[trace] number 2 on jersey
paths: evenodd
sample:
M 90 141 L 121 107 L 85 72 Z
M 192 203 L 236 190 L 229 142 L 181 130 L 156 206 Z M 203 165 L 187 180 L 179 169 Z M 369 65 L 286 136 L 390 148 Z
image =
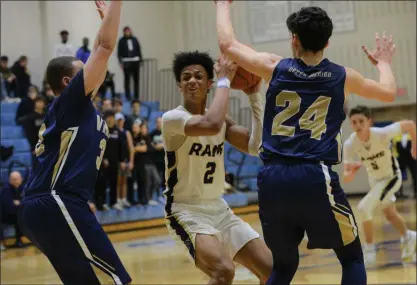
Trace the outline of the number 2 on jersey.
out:
M 208 169 L 205 174 L 204 177 L 204 184 L 212 184 L 214 179 L 214 177 L 210 175 L 213 175 L 215 171 L 216 167 L 216 163 L 214 162 L 208 162 L 206 168 Z
M 299 112 L 302 99 L 296 92 L 290 91 L 281 91 L 276 97 L 276 106 L 285 107 L 288 101 L 288 107 L 283 110 L 275 116 L 272 126 L 272 135 L 278 135 L 290 137 L 294 136 L 295 132 L 295 127 L 282 124 Z M 323 133 L 325 133 L 327 128 L 326 122 L 326 118 L 331 99 L 331 97 L 319 96 L 309 108 L 302 115 L 299 120 L 299 125 L 300 129 L 311 130 L 311 138 L 318 140 L 320 140 Z
M 100 142 L 99 146 L 100 150 L 101 150 L 100 155 L 101 156 L 97 157 L 96 162 L 96 167 L 98 171 L 100 168 L 100 166 L 102 162 L 103 157 L 106 147 L 106 143 L 107 143 L 105 139 L 102 139 Z

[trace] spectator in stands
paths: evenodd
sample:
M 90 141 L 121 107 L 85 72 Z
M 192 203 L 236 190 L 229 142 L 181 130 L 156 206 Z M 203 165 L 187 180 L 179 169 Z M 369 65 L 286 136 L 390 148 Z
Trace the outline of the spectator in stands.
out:
M 133 169 L 134 165 L 134 150 L 132 137 L 130 132 L 124 129 L 125 119 L 124 115 L 121 113 L 116 113 L 115 117 L 118 127 L 121 133 L 123 160 L 120 165 L 118 173 L 118 198 L 117 203 L 121 208 L 126 207 L 130 207 L 131 205 L 127 198 L 128 186 L 128 179 L 129 181 L 129 194 L 133 192 L 133 182 L 131 178 L 131 173 Z M 129 198 L 132 198 L 129 200 L 133 200 L 133 194 L 131 194 Z
M 137 172 L 138 185 L 139 195 L 139 202 L 142 204 L 157 205 L 157 201 L 153 200 L 154 194 L 156 194 L 161 184 L 161 179 L 151 157 L 152 149 L 150 138 L 148 134 L 148 126 L 147 122 L 143 122 L 140 126 L 140 132 L 134 136 L 135 152 L 135 165 Z M 133 124 L 136 126 L 139 124 Z
M 107 111 L 113 109 L 113 105 L 112 100 L 108 99 L 104 99 L 102 102 L 101 109 L 101 113 L 103 114 Z
M 87 61 L 91 53 L 91 51 L 88 47 L 89 43 L 89 39 L 85 37 L 83 39 L 83 45 L 77 50 L 76 54 L 76 58 L 83 62 L 85 64 Z
M 130 116 L 132 123 L 136 123 L 140 125 L 141 125 L 143 120 L 144 120 L 140 115 L 141 106 L 141 102 L 138 100 L 133 100 L 131 103 L 131 112 Z
M 115 88 L 114 79 L 113 81 L 114 75 L 114 74 L 107 71 L 106 76 L 103 82 L 98 91 L 100 97 L 105 98 L 106 93 L 109 88 L 110 90 L 112 98 L 113 99 L 115 99 L 116 95 Z
M 133 36 L 130 27 L 125 27 L 123 30 L 124 36 L 118 41 L 118 57 L 120 65 L 123 70 L 124 74 L 124 81 L 125 95 L 127 100 L 131 101 L 130 84 L 130 78 L 133 77 L 134 85 L 134 98 L 139 100 L 139 76 L 140 66 L 142 59 L 142 53 L 140 44 L 137 38 Z
M 15 118 L 16 124 L 20 125 L 19 120 L 23 117 L 33 112 L 35 104 L 35 99 L 39 96 L 39 92 L 37 87 L 33 85 L 29 88 L 27 95 L 22 100 L 19 105 L 17 109 Z
M 34 168 L 37 161 L 35 154 L 35 148 L 37 143 L 39 139 L 39 130 L 44 122 L 46 101 L 41 95 L 35 99 L 35 105 L 33 111 L 27 115 L 19 119 L 19 124 L 23 127 L 25 135 L 31 147 L 32 157 L 32 168 Z
M 125 123 L 125 129 L 131 132 L 132 121 L 131 117 L 126 114 L 123 113 L 123 102 L 121 99 L 117 98 L 113 100 L 113 105 L 116 112 L 117 113 L 121 113 L 124 115 Z
M 21 240 L 22 234 L 19 227 L 17 218 L 18 208 L 21 202 L 21 187 L 23 182 L 22 177 L 20 173 L 15 171 L 11 173 L 10 172 L 9 181 L 4 187 L 1 191 L 0 199 L 1 205 L 1 224 L 7 224 L 14 225 L 15 231 L 15 246 L 18 247 L 24 246 Z M 3 240 L 3 229 L 0 227 L 1 240 Z
M 15 75 L 16 87 L 15 94 L 16 92 L 16 97 L 20 98 L 24 98 L 27 95 L 29 87 L 31 86 L 31 79 L 30 74 L 27 67 L 28 63 L 28 59 L 26 56 L 23 55 L 16 61 L 11 69 L 12 73 Z
M 100 111 L 101 109 L 101 101 L 102 101 L 100 96 L 94 96 L 94 98 L 92 100 L 93 104 L 97 111 Z
M 410 172 L 413 185 L 414 193 L 414 197 L 417 198 L 417 164 L 416 160 L 412 157 L 411 152 L 412 144 L 410 136 L 408 133 L 403 133 L 398 139 L 393 141 L 394 147 L 398 155 L 397 159 L 402 173 L 406 173 L 408 168 Z
M 50 86 L 47 82 L 48 81 L 43 81 L 43 88 L 41 92 L 41 94 L 44 98 L 46 102 L 46 106 L 48 106 L 55 100 L 55 96 Z
M 109 137 L 103 159 L 107 161 L 106 174 L 105 176 L 110 187 L 110 205 L 114 208 L 118 210 L 122 210 L 123 209 L 119 203 L 117 203 L 117 198 L 119 197 L 118 192 L 117 184 L 118 180 L 118 174 L 119 168 L 124 168 L 123 163 L 124 165 L 125 157 L 126 153 L 123 152 L 123 141 L 122 139 L 123 135 L 120 129 L 117 127 L 115 117 L 115 110 L 107 110 L 104 115 L 109 131 L 110 137 Z
M 69 32 L 65 30 L 64 30 L 60 32 L 61 42 L 62 43 L 56 44 L 55 43 L 53 57 L 66 56 L 75 56 L 75 51 L 73 46 L 71 45 L 73 44 L 68 43 Z
M 4 79 L 5 90 L 7 94 L 5 95 L 10 96 L 11 91 L 14 90 L 15 75 L 14 75 L 9 67 L 8 62 L 8 57 L 3 55 L 0 60 L 0 71 L 3 81 Z
M 158 198 L 163 196 L 160 190 L 160 189 L 165 187 L 165 180 L 164 176 L 165 172 L 165 164 L 164 157 L 165 153 L 163 143 L 161 132 L 162 124 L 162 117 L 158 117 L 156 120 L 156 129 L 151 132 L 150 136 L 151 140 L 151 144 L 154 150 L 152 153 L 152 160 L 156 167 L 158 171 L 159 176 L 161 179 L 161 184 L 158 190 L 157 194 Z

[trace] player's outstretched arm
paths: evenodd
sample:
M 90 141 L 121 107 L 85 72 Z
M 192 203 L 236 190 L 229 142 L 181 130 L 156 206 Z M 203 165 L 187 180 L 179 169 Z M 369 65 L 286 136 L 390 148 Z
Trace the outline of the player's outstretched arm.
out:
M 217 12 L 217 24 L 218 42 L 221 52 L 248 71 L 261 77 L 267 82 L 269 82 L 276 66 L 283 57 L 268 53 L 260 53 L 236 40 L 232 25 L 230 18 L 230 9 L 231 1 L 215 1 Z
M 381 42 L 378 33 L 376 35 L 376 46 L 375 50 L 371 52 L 364 46 L 362 47 L 372 64 L 376 66 L 380 74 L 380 78 L 379 82 L 366 78 L 352 68 L 346 68 L 346 88 L 348 93 L 354 93 L 362 97 L 373 99 L 384 102 L 391 102 L 395 100 L 396 90 L 396 84 L 394 75 L 391 68 L 392 57 L 393 57 L 395 50 L 395 44 L 393 44 L 392 35 L 388 40 L 384 32 Z
M 249 101 L 252 112 L 252 122 L 251 131 L 244 127 L 236 124 L 236 123 L 231 117 L 227 116 L 226 119 L 227 127 L 226 136 L 226 140 L 232 145 L 241 151 L 249 154 L 254 156 L 258 156 L 258 150 L 262 140 L 263 115 L 264 111 L 260 97 L 260 89 L 262 85 L 262 79 L 257 85 L 249 89 L 244 91 L 248 96 Z
M 354 153 L 352 143 L 353 142 L 349 139 L 345 141 L 343 148 L 344 167 L 343 178 L 343 182 L 347 183 L 352 181 L 353 180 L 356 173 L 359 169 L 361 167 L 361 163 L 354 160 Z
M 108 61 L 114 50 L 116 43 L 120 21 L 122 1 L 118 0 L 114 0 L 110 2 L 109 7 L 107 7 L 104 1 L 95 1 L 99 13 L 102 20 L 99 30 L 97 34 L 91 54 L 84 67 L 84 78 L 85 94 L 87 95 L 100 86 L 104 80 L 107 70 Z
M 237 67 L 234 63 L 223 55 L 222 54 L 214 67 L 218 78 L 217 87 L 213 101 L 207 111 L 204 115 L 194 115 L 189 119 L 187 121 L 184 127 L 184 134 L 187 136 L 201 136 L 214 135 L 220 132 L 221 129 L 225 120 L 228 109 L 230 90 L 230 82 L 233 80 Z

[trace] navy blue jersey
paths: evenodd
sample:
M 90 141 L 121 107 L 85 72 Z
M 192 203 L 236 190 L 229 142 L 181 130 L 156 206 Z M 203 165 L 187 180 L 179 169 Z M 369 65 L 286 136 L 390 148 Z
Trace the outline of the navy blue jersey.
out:
M 260 156 L 265 162 L 284 157 L 288 157 L 313 161 L 322 161 L 333 164 L 341 163 L 341 126 L 346 116 L 343 108 L 345 99 L 344 89 L 346 74 L 344 67 L 335 64 L 324 58 L 318 66 L 308 66 L 300 59 L 287 58 L 280 61 L 275 68 L 266 96 L 262 145 L 260 151 Z
M 107 125 L 94 107 L 90 97 L 85 95 L 83 70 L 81 70 L 70 82 L 60 95 L 56 98 L 49 108 L 43 124 L 39 132 L 39 140 L 35 150 L 38 163 L 32 173 L 24 192 L 25 197 L 47 193 L 54 190 L 58 193 L 80 196 L 83 200 L 90 200 L 94 189 L 98 170 L 100 166 L 109 134 Z

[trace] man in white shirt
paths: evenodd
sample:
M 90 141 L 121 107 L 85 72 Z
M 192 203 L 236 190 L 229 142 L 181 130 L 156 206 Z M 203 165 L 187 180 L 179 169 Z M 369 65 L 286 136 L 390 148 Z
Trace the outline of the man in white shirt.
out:
M 196 51 L 175 54 L 173 68 L 177 83 L 184 98 L 184 104 L 164 114 L 162 120 L 162 134 L 165 152 L 166 169 L 165 174 L 167 187 L 164 193 L 166 197 L 166 222 L 172 236 L 187 249 L 193 263 L 211 278 L 209 284 L 232 284 L 235 272 L 234 261 L 243 265 L 258 277 L 262 284 L 266 282 L 272 270 L 272 254 L 257 232 L 233 213 L 223 198 L 225 176 L 224 163 L 224 145 L 226 141 L 243 152 L 256 156 L 261 141 L 263 109 L 259 93 L 260 85 L 245 91 L 248 96 L 252 113 L 252 130 L 239 126 L 227 115 L 230 85 L 237 67 L 225 58 L 221 57 L 215 67 L 218 79 L 214 99 L 210 106 L 206 108 L 207 96 L 213 84 L 213 61 L 208 54 Z
M 395 194 L 400 189 L 402 182 L 402 177 L 397 160 L 393 155 L 390 146 L 391 141 L 395 136 L 399 135 L 403 132 L 408 132 L 412 140 L 412 156 L 416 158 L 416 126 L 413 121 L 405 120 L 394 123 L 382 128 L 371 127 L 370 110 L 364 106 L 357 106 L 350 111 L 349 115 L 351 124 L 354 131 L 344 143 L 344 182 L 348 182 L 352 181 L 357 170 L 364 164 L 368 173 L 369 181 L 371 188 L 369 192 L 360 202 L 358 208 L 364 231 L 365 239 L 364 253 L 365 263 L 369 266 L 374 266 L 376 263 L 376 248 L 374 243 L 372 215 L 376 208 L 381 207 L 386 218 L 397 230 L 401 234 L 402 252 L 401 257 L 405 262 L 415 253 L 416 247 L 416 232 L 407 229 L 403 219 L 397 211 L 394 203 L 396 199 Z M 355 158 L 355 154 L 362 160 L 359 163 Z
M 72 44 L 68 43 L 68 38 L 69 34 L 68 31 L 64 30 L 60 32 L 61 39 L 61 43 L 57 44 L 55 44 L 54 48 L 54 52 L 53 56 L 54 58 L 62 56 L 75 56 L 75 50 Z

